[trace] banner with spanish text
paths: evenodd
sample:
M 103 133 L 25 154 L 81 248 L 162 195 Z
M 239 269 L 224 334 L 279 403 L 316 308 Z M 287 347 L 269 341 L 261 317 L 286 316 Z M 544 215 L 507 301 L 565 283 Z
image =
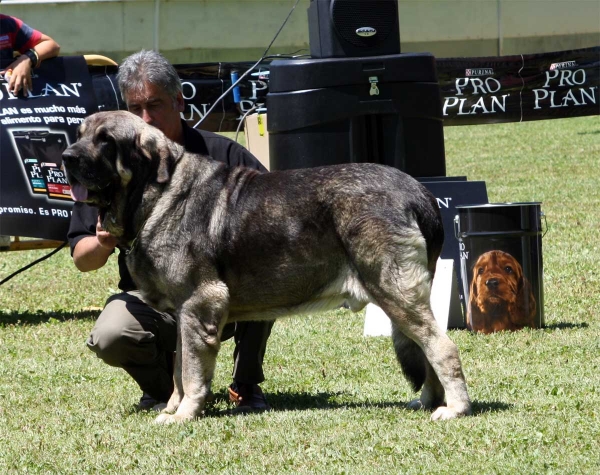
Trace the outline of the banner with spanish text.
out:
M 1 78 L 0 86 L 0 235 L 24 236 L 58 240 L 66 240 L 72 205 L 70 190 L 62 165 L 62 153 L 67 146 L 75 141 L 76 129 L 86 116 L 98 110 L 91 80 L 84 57 L 63 57 L 43 62 L 39 69 L 34 70 L 33 89 L 27 97 L 22 94 L 15 96 L 8 91 L 6 79 Z

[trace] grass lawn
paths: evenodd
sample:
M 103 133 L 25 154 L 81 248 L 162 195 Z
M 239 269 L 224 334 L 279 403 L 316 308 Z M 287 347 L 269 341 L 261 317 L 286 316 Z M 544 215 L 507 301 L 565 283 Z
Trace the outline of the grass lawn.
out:
M 152 425 L 155 415 L 132 410 L 141 392 L 123 371 L 106 366 L 85 348 L 84 341 L 104 301 L 117 287 L 116 258 L 98 272 L 79 274 L 65 250 L 0 287 L 0 473 L 339 473 L 572 474 L 600 472 L 600 243 L 600 120 L 596 117 L 536 122 L 445 128 L 448 175 L 467 175 L 470 180 L 486 180 L 490 202 L 541 201 L 550 228 L 543 242 L 546 329 L 478 336 L 461 329 L 449 332 L 460 350 L 474 409 L 474 417 L 434 423 L 426 412 L 411 412 L 403 407 L 414 396 L 398 370 L 389 338 L 363 338 L 364 315 L 341 310 L 305 319 L 287 319 L 275 324 L 266 355 L 264 389 L 274 410 L 260 415 L 229 416 L 225 395 L 232 368 L 232 343 L 224 342 L 213 388 L 219 397 L 204 419 L 177 426 Z M 1 279 L 49 251 L 8 252 L 0 255 Z

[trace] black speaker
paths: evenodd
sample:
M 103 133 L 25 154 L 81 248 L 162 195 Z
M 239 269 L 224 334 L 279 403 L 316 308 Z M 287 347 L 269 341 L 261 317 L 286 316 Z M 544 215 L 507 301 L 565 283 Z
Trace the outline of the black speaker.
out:
M 299 59 L 275 60 L 270 64 L 269 91 L 267 97 L 270 167 L 271 171 L 313 167 L 346 163 L 379 163 L 398 168 L 415 177 L 446 176 L 444 145 L 442 103 L 435 59 L 430 53 L 412 53 L 370 57 Z
M 310 52 L 312 58 L 349 57 L 387 55 L 400 53 L 400 42 L 398 8 L 398 0 L 311 0 L 308 10 L 308 17 Z

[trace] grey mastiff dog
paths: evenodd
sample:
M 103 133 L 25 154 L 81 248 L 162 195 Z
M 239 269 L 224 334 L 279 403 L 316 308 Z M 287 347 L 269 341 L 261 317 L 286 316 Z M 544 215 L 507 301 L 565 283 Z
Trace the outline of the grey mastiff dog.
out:
M 183 147 L 167 139 L 163 133 L 126 111 L 94 113 L 79 128 L 77 141 L 62 154 L 74 198 L 99 207 L 103 227 L 119 238 L 119 247 L 127 253 L 127 265 L 145 300 L 156 309 L 174 314 L 178 322 L 178 334 L 174 393 L 156 422 L 169 423 L 189 420 L 201 415 L 211 386 L 222 329 L 227 321 L 263 320 L 336 308 L 345 303 L 355 312 L 371 301 L 381 307 L 391 320 L 394 348 L 402 370 L 416 391 L 422 387 L 421 397 L 408 404 L 412 409 L 433 408 L 432 419 L 447 419 L 470 414 L 471 406 L 457 348 L 437 325 L 430 306 L 431 286 L 444 235 L 437 201 L 420 183 L 397 169 L 374 164 L 351 164 L 262 174 L 242 167 L 230 168 L 207 157 L 187 153 Z

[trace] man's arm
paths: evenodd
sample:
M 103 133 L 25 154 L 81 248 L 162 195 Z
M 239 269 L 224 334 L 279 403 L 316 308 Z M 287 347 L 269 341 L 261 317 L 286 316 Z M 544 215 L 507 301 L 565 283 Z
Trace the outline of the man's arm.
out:
M 73 251 L 73 260 L 75 265 L 80 271 L 85 272 L 96 270 L 104 266 L 116 247 L 117 239 L 109 233 L 101 228 L 99 221 L 97 227 L 96 236 L 91 236 L 85 237 L 78 241 Z
M 52 58 L 58 56 L 60 49 L 60 45 L 53 39 L 47 35 L 46 36 L 43 32 L 39 43 L 36 44 L 34 48 L 39 58 L 39 62 L 46 59 Z
M 96 270 L 103 266 L 114 249 L 116 245 L 116 238 L 106 231 L 101 227 L 97 208 L 89 206 L 79 202 L 75 202 L 72 213 L 69 230 L 67 236 L 70 244 L 72 257 L 76 266 L 80 271 L 84 272 Z
M 39 67 L 42 60 L 58 56 L 61 47 L 51 37 L 32 28 L 17 19 L 13 19 L 20 31 L 18 44 L 13 45 L 15 49 L 22 54 L 13 61 L 8 67 L 6 71 L 10 73 L 8 77 L 8 89 L 12 94 L 17 95 L 22 88 L 25 96 L 28 96 L 28 91 L 32 90 L 32 81 L 31 72 L 34 67 Z

